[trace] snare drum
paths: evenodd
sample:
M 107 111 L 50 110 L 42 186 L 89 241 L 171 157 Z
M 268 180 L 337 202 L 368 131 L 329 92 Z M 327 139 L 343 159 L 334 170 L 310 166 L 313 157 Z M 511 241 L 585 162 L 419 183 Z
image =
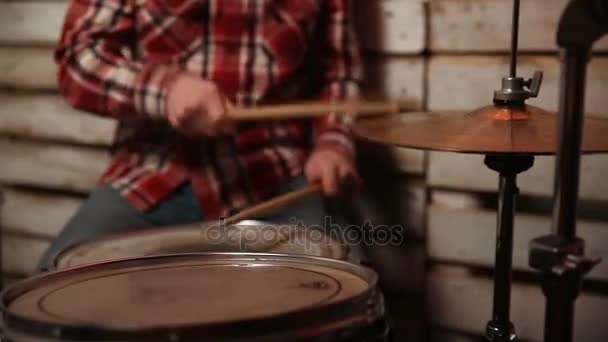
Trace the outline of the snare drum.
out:
M 259 221 L 244 221 L 237 224 L 224 227 L 215 222 L 172 227 L 166 227 L 142 230 L 124 233 L 112 234 L 96 239 L 75 245 L 60 252 L 53 260 L 53 268 L 58 269 L 102 261 L 146 256 L 185 253 L 215 252 L 226 253 L 233 252 L 256 253 L 296 254 L 347 260 L 348 250 L 346 245 L 333 238 L 321 230 L 302 226 L 273 224 Z
M 364 267 L 339 260 L 305 256 L 269 254 L 244 254 L 200 253 L 148 257 L 110 261 L 51 272 L 14 284 L 1 294 L 4 328 L 9 339 L 16 342 L 53 341 L 235 341 L 249 342 L 296 341 L 387 341 L 388 329 L 384 321 L 384 306 L 382 297 L 376 287 L 377 277 L 374 271 Z

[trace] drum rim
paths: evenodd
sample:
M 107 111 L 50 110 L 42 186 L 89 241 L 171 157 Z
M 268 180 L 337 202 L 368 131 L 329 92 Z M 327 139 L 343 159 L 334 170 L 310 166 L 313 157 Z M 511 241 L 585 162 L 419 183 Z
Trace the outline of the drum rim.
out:
M 45 338 L 78 339 L 84 336 L 89 337 L 89 341 L 102 340 L 117 340 L 147 338 L 165 336 L 167 340 L 197 339 L 204 338 L 240 338 L 250 336 L 254 332 L 266 333 L 276 330 L 272 333 L 293 333 L 311 328 L 315 329 L 342 321 L 346 318 L 358 320 L 358 324 L 366 324 L 379 318 L 384 314 L 382 299 L 376 301 L 381 294 L 377 290 L 378 276 L 374 270 L 365 266 L 334 259 L 303 255 L 259 253 L 183 253 L 181 254 L 159 255 L 114 260 L 76 266 L 50 272 L 22 280 L 8 287 L 0 293 L 0 310 L 2 314 L 3 325 L 7 331 L 16 333 Z M 57 277 L 61 279 L 85 269 L 97 268 L 102 270 L 135 265 L 143 263 L 157 265 L 177 260 L 202 260 L 200 259 L 253 262 L 288 261 L 324 266 L 345 271 L 361 278 L 368 283 L 368 287 L 359 294 L 317 307 L 300 309 L 286 313 L 246 320 L 196 324 L 133 330 L 91 326 L 77 326 L 60 323 L 38 321 L 8 310 L 11 303 L 20 296 Z
M 48 271 L 53 271 L 60 270 L 74 266 L 60 267 L 60 260 L 69 253 L 82 246 L 105 241 L 112 240 L 122 237 L 130 237 L 148 233 L 165 232 L 169 229 L 178 230 L 186 230 L 191 229 L 192 225 L 197 224 L 201 224 L 206 225 L 216 221 L 204 221 L 190 224 L 178 225 L 163 227 L 152 227 L 122 232 L 116 232 L 107 234 L 97 238 L 72 244 L 54 254 L 51 258 L 51 260 Z M 282 223 L 275 223 L 257 220 L 244 220 L 232 225 L 243 225 L 247 224 L 256 225 L 267 225 L 286 226 L 297 227 L 297 225 Z M 220 252 L 199 252 L 195 253 L 180 253 L 183 254 L 200 254 L 222 253 Z M 117 259 L 111 259 L 107 261 L 115 261 L 132 258 L 119 258 Z M 329 238 L 339 244 L 341 242 L 328 235 Z M 223 254 L 238 254 L 238 252 L 227 252 Z M 260 253 L 263 254 L 273 254 L 280 255 L 280 253 Z M 243 254 L 253 254 L 251 253 L 240 253 Z M 159 255 L 150 255 L 154 257 Z M 171 253 L 174 254 L 181 254 L 179 253 Z

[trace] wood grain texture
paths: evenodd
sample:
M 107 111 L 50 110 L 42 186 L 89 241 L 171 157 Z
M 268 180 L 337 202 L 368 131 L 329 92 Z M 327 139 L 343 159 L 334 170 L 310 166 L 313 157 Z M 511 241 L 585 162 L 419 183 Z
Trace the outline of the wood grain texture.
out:
M 480 195 L 475 193 L 455 191 L 447 191 L 435 189 L 431 189 L 429 196 L 429 203 L 437 207 L 457 209 L 476 209 L 484 207 L 484 202 Z
M 455 51 L 459 52 L 480 51 L 508 51 L 510 47 L 510 41 L 512 6 L 512 2 L 496 0 L 430 0 L 430 49 L 434 51 Z M 520 51 L 552 51 L 557 49 L 555 38 L 558 22 L 568 0 L 527 0 L 521 2 L 520 25 Z M 608 38 L 597 43 L 597 50 L 608 50 Z
M 56 95 L 17 94 L 5 94 L 0 96 L 0 133 L 21 137 L 93 145 L 108 146 L 112 143 L 117 121 L 104 118 L 73 109 L 60 97 Z
M 423 58 L 405 57 L 390 57 L 368 56 L 365 61 L 366 71 L 366 79 L 364 90 L 368 98 L 389 98 L 398 100 L 409 105 L 412 110 L 421 110 L 424 103 L 424 92 L 425 62 Z M 420 174 L 424 173 L 425 151 L 400 148 L 385 145 L 370 143 L 360 139 L 358 149 L 361 164 L 366 167 L 372 164 L 374 168 L 394 173 L 401 173 Z
M 94 187 L 98 178 L 109 162 L 109 155 L 104 150 L 81 147 L 64 146 L 0 139 L 0 181 L 12 184 L 30 185 L 47 188 L 83 192 L 87 192 Z
M 396 53 L 413 54 L 422 52 L 426 44 L 426 18 L 423 0 L 380 0 L 376 1 L 356 1 L 356 18 L 360 40 L 363 48 L 374 51 L 386 53 Z
M 483 156 L 440 152 L 429 152 L 429 159 L 427 177 L 428 184 L 433 187 L 441 187 L 468 191 L 497 192 L 498 188 L 498 174 L 484 166 Z M 608 184 L 605 180 L 605 174 L 608 169 L 608 156 L 599 154 L 583 156 L 581 164 L 579 192 L 579 198 L 593 200 L 608 200 Z M 545 196 L 553 196 L 553 182 L 555 166 L 555 157 L 544 156 L 536 157 L 534 166 L 528 171 L 518 175 L 517 181 L 522 194 Z
M 483 335 L 487 322 L 491 317 L 493 294 L 493 284 L 490 278 L 461 274 L 444 273 L 436 269 L 429 273 L 427 285 L 427 313 L 433 325 L 444 328 L 464 331 L 472 334 Z M 539 286 L 516 284 L 512 288 L 511 315 L 518 337 L 525 340 L 541 341 L 543 332 L 545 299 Z M 608 313 L 608 297 L 599 295 L 582 293 L 576 303 L 574 340 L 578 342 L 588 342 L 605 341 L 608 337 L 608 327 L 605 323 L 605 318 Z
M 47 48 L 13 47 L 0 47 L 0 86 L 10 88 L 18 89 L 53 90 L 57 88 L 56 77 L 56 67 L 53 60 L 52 49 Z
M 58 40 L 68 2 L 66 1 L 19 1 L 15 2 L 0 2 L 0 43 L 9 43 L 12 45 L 39 45 L 52 46 Z
M 364 88 L 364 92 L 372 98 L 376 97 L 393 99 L 398 100 L 402 103 L 408 104 L 411 110 L 422 109 L 424 102 L 425 59 L 421 57 L 402 57 L 376 56 L 370 55 L 365 57 L 365 72 L 366 76 Z
M 7 233 L 3 233 L 2 240 L 2 266 L 3 272 L 7 272 L 20 275 L 30 275 L 35 273 L 37 264 L 49 245 L 49 241 L 42 239 L 18 236 Z
M 444 56 L 431 58 L 429 62 L 429 75 L 428 106 L 430 110 L 464 110 L 469 111 L 492 103 L 493 92 L 501 87 L 501 77 L 508 75 L 508 58 L 493 56 Z M 547 110 L 554 111 L 558 110 L 560 65 L 557 57 L 526 56 L 521 58 L 518 74 L 526 78 L 530 78 L 535 70 L 544 70 L 544 78 L 539 97 L 528 101 L 529 104 L 541 107 Z M 599 116 L 608 117 L 608 98 L 605 93 L 608 88 L 608 58 L 596 57 L 591 60 L 588 69 L 586 92 L 586 112 Z
M 494 263 L 496 232 L 496 211 L 477 209 L 453 209 L 434 205 L 430 205 L 428 211 L 428 254 L 431 259 L 438 261 L 454 262 L 478 266 L 493 267 Z M 529 242 L 533 239 L 551 233 L 551 218 L 546 216 L 523 214 L 517 214 L 515 221 L 513 264 L 514 269 L 529 272 L 533 271 L 528 265 Z M 580 220 L 577 225 L 578 235 L 586 241 L 586 254 L 590 256 L 598 256 L 608 261 L 608 251 L 605 247 L 608 243 L 608 223 L 602 222 Z M 588 276 L 589 279 L 608 280 L 608 263 L 603 262 L 596 266 Z
M 0 225 L 3 231 L 7 231 L 51 237 L 55 237 L 82 203 L 82 198 L 73 196 L 61 195 L 40 191 L 13 189 L 15 188 L 6 188 L 2 190 L 4 198 L 4 203 L 0 208 Z

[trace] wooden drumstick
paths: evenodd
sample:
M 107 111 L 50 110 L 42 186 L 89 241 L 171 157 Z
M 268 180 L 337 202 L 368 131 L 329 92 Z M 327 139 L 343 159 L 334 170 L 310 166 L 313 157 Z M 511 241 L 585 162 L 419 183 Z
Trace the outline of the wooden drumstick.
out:
M 297 201 L 308 196 L 316 193 L 320 193 L 322 189 L 321 185 L 312 185 L 300 190 L 287 193 L 243 210 L 231 216 L 227 217 L 224 221 L 224 225 L 231 225 L 241 221 L 258 217 L 267 214 L 272 213 L 284 208 Z
M 328 113 L 351 114 L 349 113 L 364 114 L 385 114 L 402 112 L 407 110 L 406 105 L 397 101 L 353 101 L 349 102 L 319 102 L 288 104 L 274 105 L 265 105 L 247 108 L 243 107 L 236 107 L 231 109 L 227 114 L 235 120 L 241 121 L 265 119 L 279 120 L 284 119 L 309 118 L 325 115 Z

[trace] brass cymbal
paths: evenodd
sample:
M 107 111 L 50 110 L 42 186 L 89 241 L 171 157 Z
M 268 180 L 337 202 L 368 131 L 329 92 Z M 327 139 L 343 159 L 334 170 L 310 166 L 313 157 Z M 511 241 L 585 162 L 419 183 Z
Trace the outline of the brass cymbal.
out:
M 354 127 L 355 135 L 374 142 L 390 145 L 419 149 L 481 154 L 527 154 L 540 155 L 555 154 L 557 149 L 557 115 L 539 108 L 527 105 L 515 108 L 490 105 L 469 113 L 459 112 L 418 112 L 359 118 Z M 608 152 L 608 120 L 586 116 L 585 121 L 582 148 L 584 153 Z

